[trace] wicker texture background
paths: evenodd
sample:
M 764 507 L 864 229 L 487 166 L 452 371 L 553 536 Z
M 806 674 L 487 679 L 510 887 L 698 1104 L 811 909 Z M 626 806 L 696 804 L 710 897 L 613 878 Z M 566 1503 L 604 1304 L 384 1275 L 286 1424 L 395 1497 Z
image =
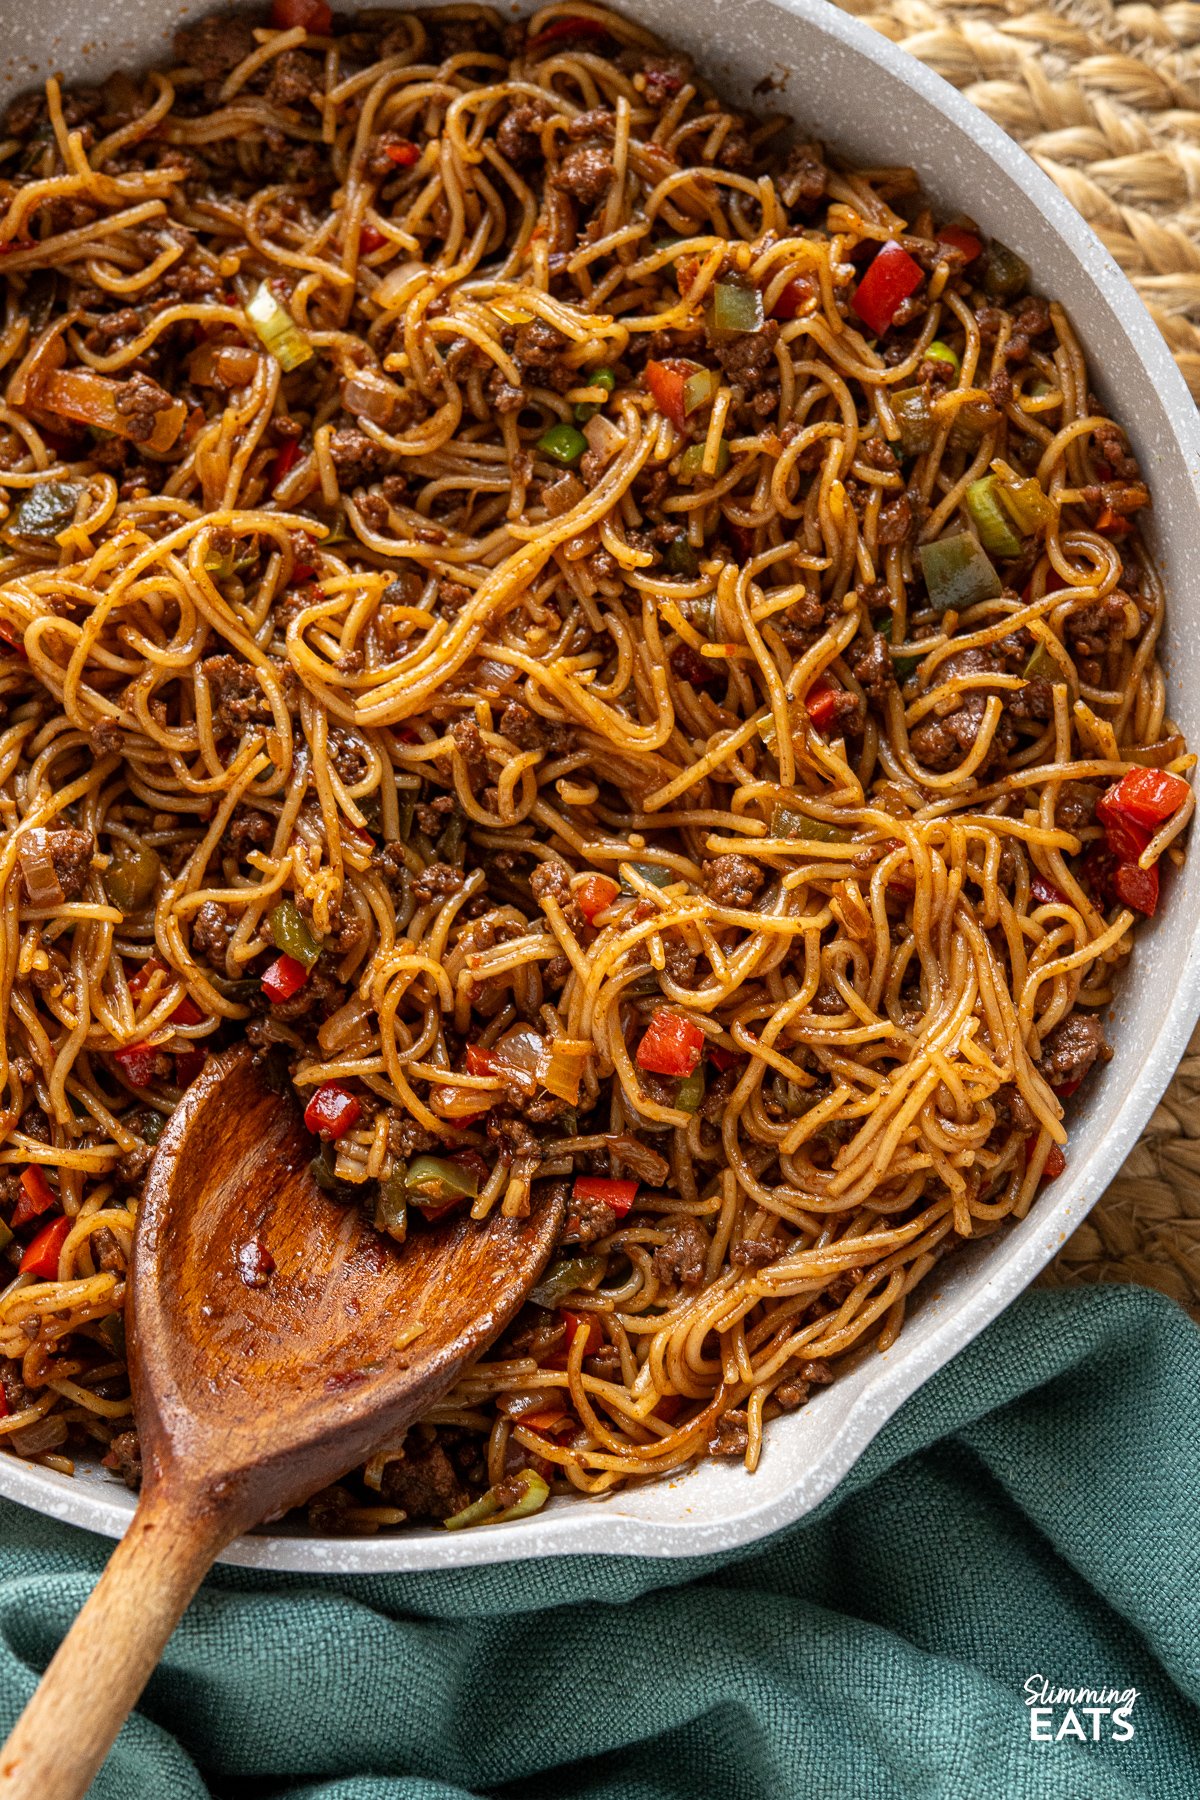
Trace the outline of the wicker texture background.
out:
M 1189 0 L 1113 5 L 1106 0 L 1058 0 L 1043 6 L 1008 0 L 959 5 L 910 0 L 840 0 L 839 4 L 936 70 L 1018 140 L 1091 224 L 1139 292 L 1175 355 L 1194 397 L 1200 400 L 1200 5 Z M 1160 1289 L 1200 1315 L 1200 1029 L 1163 1100 L 1113 1185 L 1043 1277 L 1045 1284 L 1131 1280 Z

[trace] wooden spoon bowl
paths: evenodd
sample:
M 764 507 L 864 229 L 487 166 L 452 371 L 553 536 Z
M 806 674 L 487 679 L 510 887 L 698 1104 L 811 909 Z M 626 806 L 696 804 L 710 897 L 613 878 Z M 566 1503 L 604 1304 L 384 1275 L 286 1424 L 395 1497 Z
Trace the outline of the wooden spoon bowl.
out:
M 249 1527 L 280 1514 L 392 1443 L 505 1327 L 536 1282 L 562 1225 L 562 1201 L 542 1203 L 526 1219 L 458 1217 L 419 1229 L 399 1247 L 319 1187 L 310 1170 L 313 1145 L 293 1098 L 273 1092 L 248 1046 L 211 1058 L 163 1132 L 140 1206 L 127 1306 L 131 1383 L 145 1469 L 141 1497 L 129 1529 L 0 1754 L 0 1800 L 75 1800 L 84 1793 L 205 1572 L 224 1546 Z

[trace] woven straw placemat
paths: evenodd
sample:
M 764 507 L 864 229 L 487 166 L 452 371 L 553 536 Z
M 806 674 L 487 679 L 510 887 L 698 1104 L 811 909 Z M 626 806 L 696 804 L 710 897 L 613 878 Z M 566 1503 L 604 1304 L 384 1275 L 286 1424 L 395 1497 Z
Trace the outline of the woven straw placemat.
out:
M 1200 5 L 1190 0 L 1114 5 L 1107 0 L 1057 0 L 1039 7 L 1024 0 L 981 0 L 961 5 L 912 0 L 838 0 L 839 4 L 936 70 L 1016 138 L 1084 216 L 1132 281 L 1173 352 L 1194 397 L 1200 400 Z M 1159 1289 L 1200 1314 L 1200 1029 L 1158 1109 L 1115 1181 L 1042 1278 L 1044 1284 L 1131 1281 Z

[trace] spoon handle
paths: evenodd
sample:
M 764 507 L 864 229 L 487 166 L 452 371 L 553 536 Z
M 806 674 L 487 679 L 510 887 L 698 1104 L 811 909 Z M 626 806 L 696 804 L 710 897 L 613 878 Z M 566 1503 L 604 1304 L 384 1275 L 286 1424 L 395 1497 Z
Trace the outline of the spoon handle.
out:
M 0 1800 L 81 1800 L 159 1659 L 169 1637 L 219 1550 L 231 1535 L 222 1516 L 188 1504 L 188 1495 L 170 1494 L 157 1485 L 144 1493 L 126 1532 L 0 1752 Z

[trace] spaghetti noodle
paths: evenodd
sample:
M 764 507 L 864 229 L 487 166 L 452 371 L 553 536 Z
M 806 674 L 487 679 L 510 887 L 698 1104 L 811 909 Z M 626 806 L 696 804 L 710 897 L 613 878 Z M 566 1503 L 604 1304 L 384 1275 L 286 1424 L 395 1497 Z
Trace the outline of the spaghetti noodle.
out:
M 363 1530 L 408 1516 L 489 1515 L 549 1491 L 595 1493 L 714 1454 L 758 1462 L 764 1425 L 865 1351 L 893 1343 L 915 1292 L 946 1252 L 1020 1218 L 1063 1165 L 1063 1100 L 1107 1053 L 1100 1015 L 1193 807 L 1156 653 L 1165 597 L 1138 528 L 1149 495 L 1061 308 L 1031 293 L 1025 265 L 968 220 L 942 220 L 906 169 L 849 169 L 773 120 L 741 115 L 632 21 L 582 0 L 513 23 L 475 4 L 334 20 L 321 0 L 277 0 L 270 19 L 208 19 L 179 33 L 172 67 L 16 101 L 0 141 L 3 276 L 0 581 L 3 1211 L 12 1276 L 0 1299 L 7 1446 L 57 1466 L 89 1439 L 136 1480 L 119 1315 L 141 1178 L 165 1118 L 212 1049 L 247 1034 L 306 1105 L 320 1182 L 396 1240 L 451 1207 L 522 1214 L 539 1182 L 568 1184 L 565 1242 L 517 1322 L 408 1438 L 313 1506 L 316 1521 Z

